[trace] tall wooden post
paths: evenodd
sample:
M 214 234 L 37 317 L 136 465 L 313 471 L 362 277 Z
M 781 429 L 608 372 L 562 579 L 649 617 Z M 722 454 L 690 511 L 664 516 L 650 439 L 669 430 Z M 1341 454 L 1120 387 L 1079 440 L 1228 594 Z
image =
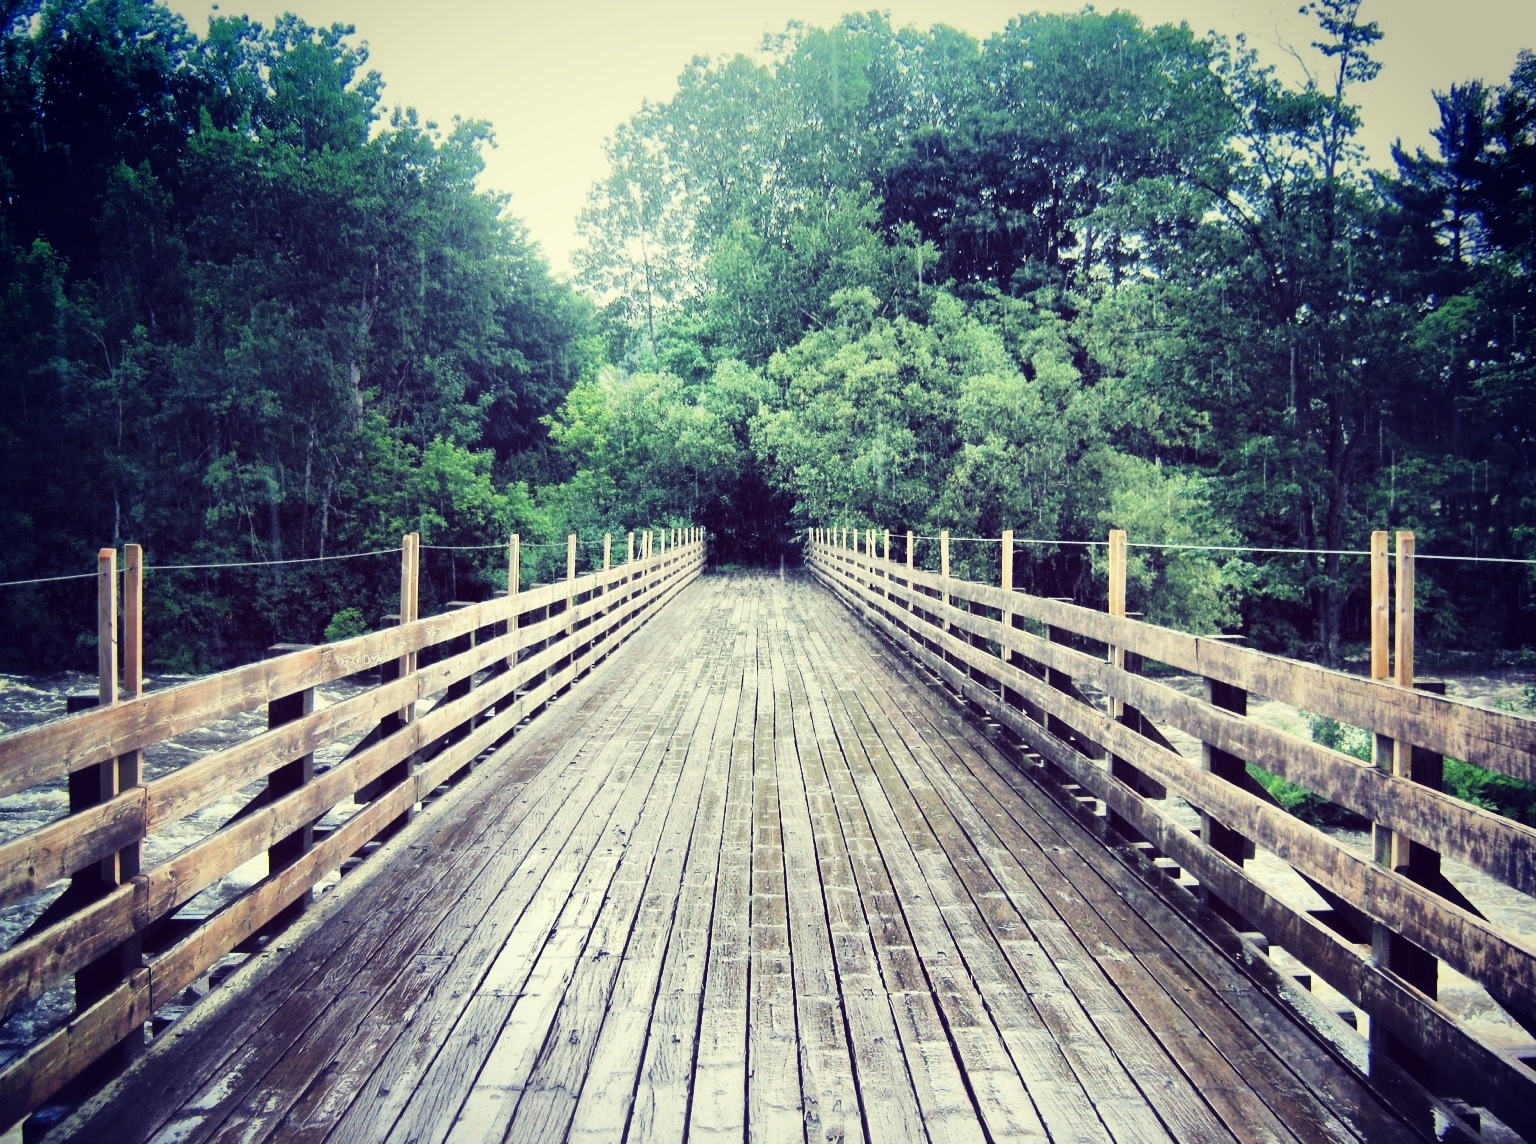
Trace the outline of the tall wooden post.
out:
M 1116 529 L 1109 532 L 1108 609 L 1110 616 L 1121 618 L 1127 617 L 1128 540 L 1126 531 Z M 1117 755 L 1110 754 L 1111 775 L 1143 794 L 1147 793 L 1145 778 L 1138 769 Z M 1138 732 L 1143 732 L 1141 713 L 1117 699 L 1112 702 L 1111 717 Z M 1139 656 L 1129 655 L 1124 647 L 1112 644 L 1109 649 L 1109 662 L 1113 667 L 1134 672 L 1139 671 Z M 1141 836 L 1127 821 L 1110 809 L 1107 817 L 1110 828 L 1122 837 L 1132 841 L 1140 840 Z
M 1396 538 L 1396 648 L 1394 680 L 1399 687 L 1410 688 L 1414 687 L 1415 587 L 1415 574 L 1414 563 L 1415 537 L 1411 531 L 1398 531 Z
M 999 588 L 1010 597 L 1014 590 L 1014 530 L 1003 530 L 1000 540 Z M 1016 708 L 1022 707 L 1022 697 L 1000 681 L 1001 701 Z M 1000 611 L 999 620 L 1005 630 L 1011 632 L 1015 626 L 1014 613 L 1005 608 Z M 999 656 L 1005 664 L 1012 664 L 1015 658 L 1014 653 L 1005 645 L 999 648 Z
M 947 607 L 950 602 L 949 588 L 950 570 L 950 558 L 949 535 L 948 529 L 943 529 L 940 534 L 940 566 L 941 588 L 941 602 Z M 949 631 L 949 626 L 947 619 L 944 624 L 944 630 Z
M 122 644 L 122 698 L 129 701 L 143 694 L 143 550 L 139 544 L 127 544 L 125 548 L 123 585 Z M 142 780 L 142 753 L 135 749 L 118 757 L 115 793 L 120 793 L 139 785 Z M 117 874 L 119 882 L 139 874 L 141 867 L 141 844 L 134 842 L 117 853 Z
M 420 538 L 418 533 L 413 532 L 402 537 L 401 587 L 400 592 L 400 625 L 407 626 L 419 619 L 419 562 Z M 407 678 L 415 673 L 417 654 L 413 651 L 406 651 L 399 660 L 399 678 Z M 408 724 L 414 721 L 414 703 L 410 703 L 400 712 L 401 724 Z
M 118 570 L 116 549 L 104 548 L 98 552 L 97 587 L 98 691 L 95 704 L 105 706 L 119 702 L 118 677 Z M 141 967 L 141 938 L 135 934 L 75 972 L 75 1010 L 82 1013 L 108 994 Z M 33 930 L 46 926 L 55 911 L 73 911 L 110 892 L 132 873 L 125 874 L 120 862 L 121 854 L 113 854 L 74 873 L 68 890 L 33 924 Z M 69 807 L 72 813 L 107 801 L 118 795 L 121 759 L 112 759 L 68 774 Z M 120 1063 L 137 1053 L 143 1042 L 141 1029 L 128 1037 L 102 1061 Z M 69 706 L 77 711 L 91 705 L 88 697 Z M 136 856 L 139 849 L 135 843 L 131 852 Z
M 399 623 L 403 628 L 412 624 L 419 618 L 419 566 L 420 536 L 413 532 L 402 537 L 402 551 Z M 385 772 L 380 778 L 380 789 L 385 790 L 410 780 L 415 768 L 414 758 L 407 758 Z M 411 701 L 392 717 L 387 717 L 381 727 L 382 734 L 395 733 L 414 722 L 415 704 Z M 394 671 L 387 674 L 396 679 L 409 679 L 416 673 L 417 652 L 407 651 L 394 663 Z M 405 813 L 386 826 L 380 834 L 381 838 L 391 835 L 414 818 L 416 808 L 414 804 Z
M 1371 603 L 1370 628 L 1371 637 L 1370 660 L 1370 678 L 1385 679 L 1390 676 L 1390 634 L 1392 615 L 1392 604 L 1390 594 L 1390 573 L 1388 561 L 1388 532 L 1378 529 L 1371 534 L 1370 561 L 1370 581 Z
M 1371 627 L 1370 674 L 1372 679 L 1385 680 L 1391 676 L 1390 638 L 1392 614 L 1388 552 L 1388 534 L 1384 529 L 1372 532 L 1370 553 Z M 1378 823 L 1373 823 L 1372 828 L 1374 858 L 1379 863 L 1390 867 L 1393 863 L 1393 831 Z M 1391 774 L 1394 770 L 1395 754 L 1393 739 L 1376 732 L 1373 736 L 1373 764 L 1380 771 Z
M 575 589 L 578 535 L 572 532 L 567 538 L 567 558 L 566 562 L 567 582 L 566 609 L 567 620 L 566 631 L 568 635 L 574 632 L 575 623 L 576 594 Z
M 99 551 L 97 577 L 98 600 L 97 621 L 98 649 L 98 704 L 104 707 L 118 701 L 118 612 L 117 553 L 115 548 L 104 548 Z
M 1413 532 L 1399 531 L 1396 536 L 1395 585 L 1395 653 L 1390 677 L 1397 686 L 1444 693 L 1444 682 L 1415 683 L 1415 538 Z M 1373 825 L 1373 848 L 1376 861 L 1473 911 L 1477 910 L 1442 877 L 1440 852 L 1378 825 Z M 1432 999 L 1438 996 L 1439 960 L 1407 938 L 1376 922 L 1372 927 L 1372 952 L 1378 963 Z M 1438 790 L 1443 786 L 1444 758 L 1436 753 L 1378 735 L 1374 739 L 1374 763 L 1380 769 Z M 1387 621 L 1386 532 L 1372 535 L 1372 677 L 1387 677 L 1386 635 Z M 1370 1051 L 1394 1061 L 1427 1085 L 1433 1086 L 1435 1064 L 1418 1056 L 1398 1038 L 1373 1021 L 1370 1032 Z
M 1108 610 L 1112 617 L 1122 618 L 1126 617 L 1128 559 L 1127 536 L 1125 530 L 1116 529 L 1109 532 L 1108 555 L 1109 559 Z M 1111 646 L 1109 660 L 1114 667 L 1124 668 L 1124 648 L 1117 646 Z
M 306 785 L 314 779 L 313 756 L 311 752 L 298 757 L 272 771 L 268 777 L 266 787 L 268 802 L 274 802 Z M 313 822 L 307 822 L 271 845 L 267 852 L 270 873 L 275 873 L 297 862 L 313 846 Z M 268 702 L 268 729 L 274 729 L 308 716 L 314 711 L 314 687 L 309 687 L 290 694 L 274 698 Z M 285 927 L 304 911 L 312 900 L 312 891 L 306 889 L 296 901 L 275 916 L 267 928 L 270 933 Z M 277 657 L 304 650 L 311 645 L 284 643 L 268 648 L 268 657 Z
M 633 564 L 635 560 L 635 534 L 633 530 L 629 530 L 626 536 L 626 564 Z
M 508 596 L 515 598 L 520 592 L 520 534 L 513 533 L 509 542 L 508 571 Z M 507 628 L 508 634 L 513 636 L 511 651 L 506 661 L 508 668 L 515 666 L 520 648 L 516 635 L 521 623 L 515 604 L 508 616 Z

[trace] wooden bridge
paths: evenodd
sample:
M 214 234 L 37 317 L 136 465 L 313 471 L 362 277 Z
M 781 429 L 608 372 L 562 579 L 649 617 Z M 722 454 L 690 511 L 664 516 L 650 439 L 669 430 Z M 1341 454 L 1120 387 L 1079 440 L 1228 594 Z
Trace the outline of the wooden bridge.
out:
M 1450 753 L 1533 778 L 1533 722 L 1168 631 L 1109 614 L 1011 591 L 959 581 L 896 562 L 873 541 L 817 532 L 808 539 L 809 575 L 701 575 L 705 543 L 685 534 L 614 567 L 509 596 L 415 619 L 413 539 L 404 546 L 401 625 L 345 643 L 313 648 L 0 738 L 0 791 L 71 782 L 70 813 L 0 845 L 0 889 L 13 904 L 56 900 L 0 958 L 0 997 L 10 1015 L 72 988 L 75 1012 L 0 1071 L 0 1109 L 8 1125 L 109 1068 L 118 1074 L 46 1133 L 50 1141 L 279 1141 L 684 1140 L 1389 1141 L 1536 1137 L 1531 938 L 1484 916 L 1445 877 L 1465 862 L 1525 896 L 1536 886 L 1536 832 L 1436 791 L 1429 752 Z M 1296 702 L 1415 747 L 1395 774 L 1287 736 L 1245 715 L 1249 692 Z M 1378 822 L 1379 863 L 1265 803 L 1238 758 L 1288 776 Z M 155 750 L 208 723 L 266 705 L 270 729 L 186 765 L 157 764 Z M 1452 972 L 1484 989 L 1508 1026 L 1493 1033 L 1438 1004 L 1435 984 Z M 246 808 L 173 854 L 150 856 L 156 832 L 238 795 Z M 1305 876 L 1306 902 L 1251 871 L 1266 854 Z M 1138 673 L 1149 659 L 1207 681 L 1199 696 Z M 368 670 L 380 680 L 324 707 L 314 690 Z M 254 861 L 265 869 L 213 907 L 196 905 Z M 230 980 L 170 1025 L 167 1017 L 239 959 Z

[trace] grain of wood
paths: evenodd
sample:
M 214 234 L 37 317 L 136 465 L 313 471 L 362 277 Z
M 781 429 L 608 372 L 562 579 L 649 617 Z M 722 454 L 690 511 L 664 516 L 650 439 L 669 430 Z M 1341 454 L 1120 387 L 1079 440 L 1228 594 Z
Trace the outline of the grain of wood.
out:
M 972 723 L 855 626 L 841 606 L 801 579 L 739 576 L 695 583 L 633 644 L 607 643 L 581 610 L 618 602 L 619 593 L 578 592 L 576 648 L 554 646 L 525 700 L 549 709 L 445 799 L 455 822 L 418 821 L 300 925 L 296 948 L 259 957 L 248 987 L 137 1064 L 111 1100 L 82 1111 L 59 1139 L 302 1141 L 492 1139 L 1114 1140 L 1401 1140 L 1404 1126 L 1158 897 L 1004 760 Z M 899 609 L 897 580 L 866 577 L 865 594 Z M 955 640 L 953 674 L 972 689 L 971 643 Z M 567 697 L 554 697 L 582 663 L 609 661 Z M 448 704 L 420 716 L 459 726 L 463 709 Z M 689 548 L 669 546 L 663 561 L 687 561 Z M 653 585 L 652 602 L 670 597 L 675 585 Z

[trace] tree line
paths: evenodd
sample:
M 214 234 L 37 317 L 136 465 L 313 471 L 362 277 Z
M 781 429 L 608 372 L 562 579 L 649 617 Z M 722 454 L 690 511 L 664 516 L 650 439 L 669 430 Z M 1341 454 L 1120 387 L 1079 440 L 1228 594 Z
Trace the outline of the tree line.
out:
M 610 170 L 586 212 L 582 280 L 602 307 L 615 368 L 581 384 L 556 419 L 556 432 L 586 451 L 577 466 L 594 499 L 657 487 L 745 553 L 786 522 L 1085 540 L 1121 526 L 1138 542 L 1301 550 L 1291 554 L 1134 550 L 1132 606 L 1196 631 L 1241 626 L 1259 644 L 1338 660 L 1366 630 L 1363 549 L 1373 528 L 1413 529 L 1421 553 L 1518 559 L 1534 556 L 1536 57 L 1520 51 L 1507 84 L 1464 83 L 1436 95 L 1440 116 L 1431 151 L 1396 149 L 1392 171 L 1368 168 L 1354 98 L 1376 74 L 1379 31 L 1357 0 L 1318 0 L 1305 6 L 1316 28 L 1306 79 L 1289 83 L 1242 41 L 1173 26 L 1146 27 L 1128 12 L 1022 15 L 983 41 L 946 28 L 898 28 L 876 13 L 848 16 L 832 28 L 791 27 L 753 56 L 693 61 L 668 102 L 642 107 L 609 141 Z M 1426 644 L 1513 647 L 1532 641 L 1532 571 L 1516 563 L 1420 566 Z M 1078 546 L 1021 549 L 1023 584 L 1045 594 L 1093 597 L 1094 561 Z M 690 400 L 689 430 L 640 464 L 601 427 L 635 424 L 634 407 Z M 995 557 L 977 552 L 975 574 L 995 576 Z
M 608 141 L 609 168 L 584 211 L 575 283 L 556 278 L 504 198 L 476 187 L 489 125 L 458 121 L 445 130 L 383 105 L 383 85 L 352 29 L 216 16 L 203 37 L 148 0 L 7 0 L 0 70 L 0 580 L 78 569 L 58 562 L 121 540 L 145 543 L 151 563 L 212 563 L 342 554 L 391 546 L 411 528 L 441 547 L 701 522 L 723 560 L 778 563 L 810 523 L 1083 541 L 1120 526 L 1136 541 L 1299 552 L 1133 550 L 1132 607 L 1193 630 L 1241 627 L 1259 645 L 1339 659 L 1365 629 L 1363 545 L 1372 528 L 1412 528 L 1422 553 L 1516 559 L 1536 557 L 1536 300 L 1536 57 L 1521 51 L 1507 82 L 1443 91 L 1431 150 L 1396 151 L 1391 171 L 1369 169 L 1354 96 L 1376 73 L 1378 30 L 1355 0 L 1316 0 L 1310 75 L 1289 82 L 1243 42 L 1114 13 L 1022 14 L 988 39 L 853 14 L 828 29 L 793 24 L 752 53 L 691 62 L 668 101 L 643 105 Z M 161 662 L 193 668 L 248 656 L 275 639 L 314 640 L 349 606 L 373 622 L 393 604 L 387 559 L 165 574 L 150 617 Z M 1418 573 L 1428 645 L 1518 648 L 1536 636 L 1529 565 L 1443 563 Z M 62 664 L 80 656 L 77 585 L 0 589 L 0 644 L 15 664 Z M 1050 595 L 1094 595 L 1092 551 L 1048 542 L 1020 550 L 1019 584 Z M 497 590 L 499 556 L 430 553 L 429 602 Z M 960 570 L 992 575 L 979 545 Z

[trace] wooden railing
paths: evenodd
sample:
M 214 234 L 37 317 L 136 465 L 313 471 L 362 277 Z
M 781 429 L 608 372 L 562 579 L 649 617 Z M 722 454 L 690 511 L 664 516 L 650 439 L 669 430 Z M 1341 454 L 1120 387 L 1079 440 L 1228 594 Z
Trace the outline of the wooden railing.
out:
M 873 531 L 810 530 L 807 566 L 849 607 L 1002 728 L 1078 807 L 1193 891 L 1201 915 L 1232 942 L 1232 950 L 1287 994 L 1308 980 L 1280 950 L 1342 994 L 1366 1019 L 1367 1033 L 1352 1052 L 1353 1031 L 1329 1016 L 1336 1040 L 1374 1079 L 1402 1094 L 1421 1085 L 1466 1119 L 1482 1108 L 1528 1138 L 1536 1139 L 1536 952 L 1534 937 L 1482 914 L 1441 871 L 1441 854 L 1490 875 L 1527 905 L 1536 890 L 1536 830 L 1437 790 L 1440 761 L 1447 755 L 1527 781 L 1536 781 L 1536 720 L 1481 708 L 1411 687 L 1411 671 L 1392 679 L 1363 678 L 1124 618 L 1124 533 L 1111 537 L 1110 613 L 1012 591 L 1012 537 L 1004 538 L 1000 586 L 950 579 L 947 542 L 938 573 L 914 568 L 910 532 L 905 562 L 892 561 L 888 532 L 880 554 Z M 1264 697 L 1374 733 L 1377 766 L 1247 717 L 1248 697 Z M 1375 857 L 1280 809 L 1249 766 L 1289 780 L 1372 822 Z M 1500 1034 L 1460 1019 L 1436 999 L 1441 963 L 1477 983 L 1514 1021 Z M 1275 854 L 1311 885 L 1322 907 L 1294 907 L 1247 867 L 1257 847 Z M 1140 673 L 1157 664 L 1202 681 L 1200 697 Z M 1385 598 L 1384 539 L 1377 544 L 1377 602 Z M 1411 623 L 1400 627 L 1399 650 L 1411 656 Z M 1169 742 L 1175 729 L 1189 736 L 1183 753 Z
M 124 700 L 117 693 L 115 568 L 103 552 L 102 625 L 103 705 L 0 738 L 0 799 L 69 787 L 69 813 L 0 844 L 0 907 L 52 904 L 0 954 L 0 1016 L 9 1018 L 62 989 L 75 1015 L 0 1069 L 0 1131 L 8 1128 L 103 1058 L 133 1054 L 153 1017 L 178 1001 L 232 951 L 251 950 L 304 907 L 316 885 L 399 827 L 437 789 L 457 778 L 616 646 L 701 572 L 706 548 L 702 533 L 691 530 L 642 539 L 639 556 L 612 567 L 606 541 L 602 569 L 577 577 L 573 536 L 565 581 L 519 591 L 517 538 L 509 545 L 509 594 L 416 619 L 417 542 L 411 535 L 403 543 L 401 623 L 394 627 L 338 643 L 308 647 L 162 691 L 140 694 L 138 625 L 127 626 Z M 266 707 L 267 730 L 144 779 L 143 754 L 214 723 Z M 245 805 L 172 855 L 145 863 L 145 844 L 167 827 L 233 798 Z M 239 868 L 266 856 L 266 874 L 217 908 L 186 911 L 187 904 Z M 376 683 L 317 710 L 315 688 L 374 671 Z M 132 551 L 127 576 L 130 609 L 139 584 Z M 327 767 L 313 762 L 327 748 L 346 757 Z

